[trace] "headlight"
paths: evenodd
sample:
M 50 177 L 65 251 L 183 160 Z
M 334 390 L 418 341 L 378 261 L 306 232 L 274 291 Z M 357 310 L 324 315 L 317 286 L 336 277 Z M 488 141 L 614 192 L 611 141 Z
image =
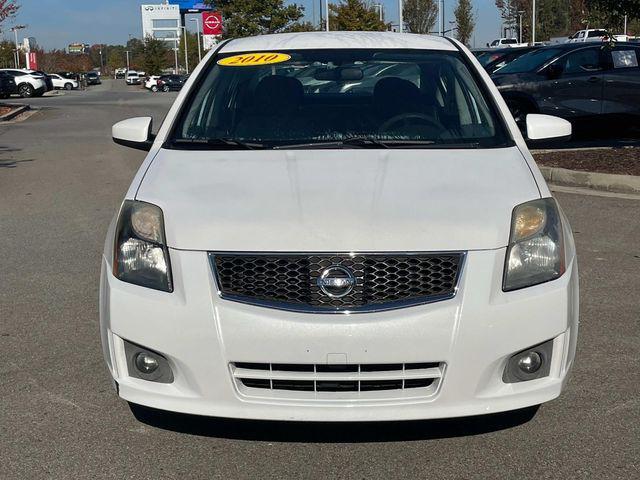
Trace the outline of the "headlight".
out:
M 504 269 L 503 286 L 504 291 L 514 290 L 538 284 L 558 278 L 565 272 L 565 258 L 562 225 L 558 208 L 554 199 L 546 198 L 525 203 L 515 207 L 512 216 L 510 240 L 506 255 L 506 260 Z
M 123 205 L 118 221 L 116 233 L 113 270 L 114 276 L 123 281 L 150 288 L 169 292 L 173 291 L 169 256 L 165 238 L 163 216 L 161 209 L 154 205 L 143 202 L 126 200 Z

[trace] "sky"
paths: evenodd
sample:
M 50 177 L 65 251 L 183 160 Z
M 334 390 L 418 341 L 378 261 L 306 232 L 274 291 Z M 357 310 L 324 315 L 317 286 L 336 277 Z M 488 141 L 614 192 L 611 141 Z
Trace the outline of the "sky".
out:
M 17 0 L 22 6 L 15 21 L 4 21 L 2 35 L 7 38 L 12 38 L 9 29 L 14 23 L 28 25 L 27 29 L 21 31 L 22 36 L 35 37 L 38 44 L 46 49 L 59 48 L 66 48 L 69 43 L 108 44 L 125 44 L 131 33 L 136 37 L 141 37 L 140 5 L 162 3 L 158 0 Z M 477 17 L 475 33 L 471 43 L 480 48 L 498 36 L 500 29 L 500 18 L 493 0 L 472 0 Z M 386 22 L 397 23 L 398 13 L 398 0 L 377 0 L 373 3 L 383 3 Z M 314 2 L 317 16 L 320 0 L 293 0 L 285 3 L 297 3 L 305 7 L 307 20 L 311 20 Z M 453 10 L 457 0 L 445 0 L 445 14 L 446 28 L 450 28 L 449 21 L 453 20 Z M 190 29 L 195 28 L 195 22 L 189 22 Z

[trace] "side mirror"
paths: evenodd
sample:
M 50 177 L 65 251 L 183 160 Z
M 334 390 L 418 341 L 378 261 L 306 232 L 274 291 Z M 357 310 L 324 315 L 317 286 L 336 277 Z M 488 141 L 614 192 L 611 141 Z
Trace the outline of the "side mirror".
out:
M 112 136 L 115 143 L 132 148 L 145 151 L 149 151 L 155 138 L 151 131 L 152 127 L 152 117 L 137 117 L 121 121 L 113 125 L 112 130 Z
M 557 141 L 561 141 L 570 139 L 572 132 L 572 127 L 571 123 L 564 119 L 554 116 L 539 114 L 528 114 L 526 117 L 526 135 L 529 140 L 536 142 L 544 140 L 549 140 L 553 139 Z

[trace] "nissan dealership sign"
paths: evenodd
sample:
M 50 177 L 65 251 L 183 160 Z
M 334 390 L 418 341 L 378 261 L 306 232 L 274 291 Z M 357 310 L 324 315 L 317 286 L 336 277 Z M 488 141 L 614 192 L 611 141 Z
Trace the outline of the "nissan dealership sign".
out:
M 221 12 L 213 11 L 215 12 L 204 12 L 202 15 L 203 41 L 204 50 L 210 50 L 218 43 L 219 39 L 223 32 L 223 21 Z

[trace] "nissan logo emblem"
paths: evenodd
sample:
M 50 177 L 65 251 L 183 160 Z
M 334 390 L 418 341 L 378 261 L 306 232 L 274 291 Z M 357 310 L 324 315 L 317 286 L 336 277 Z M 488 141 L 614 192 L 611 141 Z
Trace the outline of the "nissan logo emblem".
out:
M 320 276 L 317 280 L 317 285 L 324 294 L 332 298 L 341 298 L 351 293 L 356 285 L 356 279 L 354 275 L 349 269 L 339 266 L 334 265 L 323 270 Z

